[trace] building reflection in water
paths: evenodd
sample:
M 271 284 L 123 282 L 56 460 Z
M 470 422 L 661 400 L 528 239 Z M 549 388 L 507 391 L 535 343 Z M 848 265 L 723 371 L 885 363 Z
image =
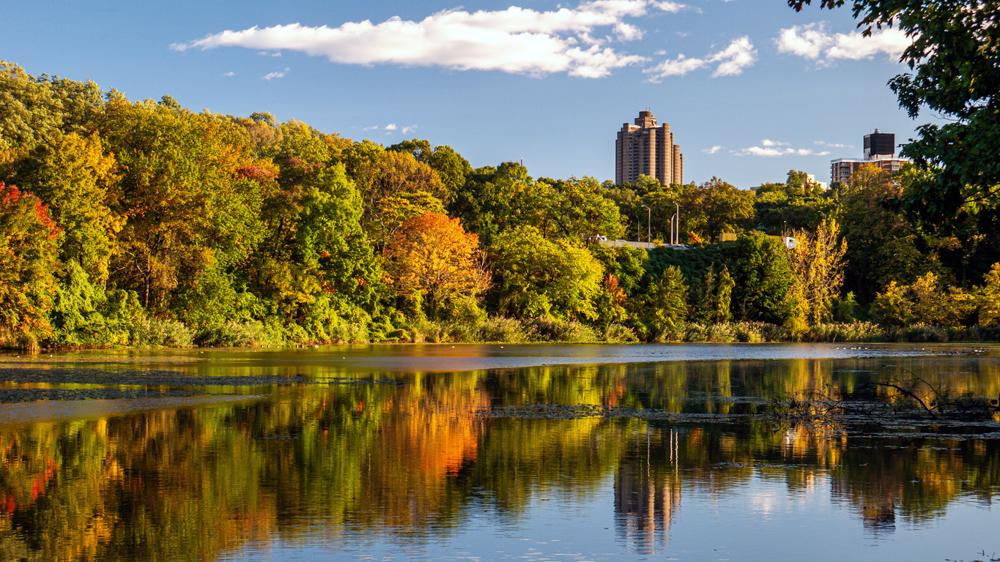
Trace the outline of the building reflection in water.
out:
M 620 540 L 628 544 L 634 544 L 639 553 L 646 555 L 666 550 L 672 518 L 679 511 L 681 499 L 681 485 L 678 456 L 680 435 L 675 429 L 654 432 L 648 427 L 646 433 L 638 433 L 631 440 L 615 474 L 614 483 L 614 504 L 617 533 Z

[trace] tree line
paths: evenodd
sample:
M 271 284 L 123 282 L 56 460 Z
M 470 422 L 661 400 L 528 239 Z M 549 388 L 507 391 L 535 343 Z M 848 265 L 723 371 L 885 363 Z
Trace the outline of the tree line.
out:
M 824 191 L 803 172 L 790 171 L 785 181 L 742 190 L 717 178 L 700 185 L 662 185 L 648 176 L 623 187 L 589 178 L 534 178 L 517 162 L 475 168 L 452 148 L 416 139 L 389 146 L 323 133 L 299 121 L 278 122 L 267 112 L 243 117 L 187 110 L 173 99 L 131 101 L 115 90 L 102 91 L 96 84 L 27 73 L 10 62 L 0 66 L 0 344 L 12 347 L 150 345 L 273 345 L 384 341 L 760 341 L 764 340 L 988 337 L 1000 321 L 1000 270 L 996 230 L 964 218 L 950 235 L 907 209 L 908 199 L 928 173 L 914 167 L 894 176 L 865 168 L 845 184 Z M 594 240 L 651 234 L 654 240 L 668 240 L 669 218 L 678 204 L 682 210 L 680 239 L 690 250 L 609 248 Z M 794 234 L 799 244 L 789 251 L 782 242 L 782 234 Z

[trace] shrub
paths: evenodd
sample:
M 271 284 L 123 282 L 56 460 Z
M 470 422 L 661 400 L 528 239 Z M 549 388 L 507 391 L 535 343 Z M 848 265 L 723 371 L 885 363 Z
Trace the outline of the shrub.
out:
M 194 342 L 199 346 L 212 347 L 276 347 L 285 344 L 285 339 L 279 327 L 265 324 L 259 321 L 241 321 L 231 320 L 219 326 L 200 331 L 196 334 Z
M 194 339 L 192 331 L 183 323 L 171 318 L 150 318 L 144 315 L 134 321 L 131 331 L 131 345 L 143 347 L 188 347 L 193 345 Z
M 735 334 L 736 341 L 744 343 L 762 343 L 768 340 L 765 335 L 766 324 L 759 322 L 738 322 L 733 325 L 733 330 Z
M 539 318 L 527 323 L 541 341 L 565 342 L 570 343 L 592 343 L 600 340 L 593 328 L 580 322 L 545 318 Z
M 601 340 L 607 343 L 635 343 L 639 341 L 638 337 L 632 329 L 621 324 L 611 323 L 605 329 Z
M 805 339 L 816 342 L 860 342 L 883 341 L 889 336 L 888 332 L 876 323 L 871 322 L 853 321 L 855 322 L 826 323 L 811 327 Z
M 478 327 L 479 329 L 478 341 L 504 343 L 525 343 L 535 339 L 531 330 L 526 327 L 522 322 L 516 319 L 503 317 L 491 317 L 482 321 Z

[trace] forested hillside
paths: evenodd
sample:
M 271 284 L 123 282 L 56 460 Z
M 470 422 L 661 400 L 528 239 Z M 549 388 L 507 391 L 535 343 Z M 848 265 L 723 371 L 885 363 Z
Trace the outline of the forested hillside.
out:
M 12 63 L 0 66 L 0 344 L 9 347 L 163 345 L 255 346 L 380 341 L 700 341 L 995 337 L 1000 319 L 1000 268 L 995 223 L 969 220 L 946 233 L 929 227 L 904 206 L 916 170 L 891 177 L 874 169 L 864 170 L 846 184 L 824 192 L 801 172 L 790 171 L 785 181 L 740 190 L 716 178 L 702 185 L 661 185 L 650 178 L 618 187 L 590 178 L 534 178 L 516 162 L 475 168 L 452 148 L 414 139 L 387 147 L 319 131 L 297 120 L 279 123 L 266 112 L 244 117 L 189 111 L 172 99 L 134 101 L 91 83 L 28 74 Z M 682 208 L 681 239 L 691 250 L 608 248 L 595 242 L 597 236 L 666 239 L 675 204 Z M 793 234 L 799 245 L 789 251 L 779 236 Z

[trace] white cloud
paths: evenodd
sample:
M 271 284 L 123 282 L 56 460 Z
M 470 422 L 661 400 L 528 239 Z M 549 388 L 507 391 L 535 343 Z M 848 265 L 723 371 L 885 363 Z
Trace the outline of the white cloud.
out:
M 236 76 L 236 72 L 232 71 L 228 71 L 224 73 L 221 75 L 224 77 L 232 77 Z
M 869 37 L 865 37 L 860 33 L 830 33 L 826 24 L 816 23 L 781 29 L 775 41 L 779 52 L 805 58 L 825 65 L 836 60 L 855 60 L 868 59 L 881 54 L 886 55 L 894 60 L 898 60 L 903 51 L 912 43 L 904 32 L 897 28 L 874 29 Z
M 654 66 L 644 69 L 651 82 L 659 82 L 668 77 L 685 75 L 691 72 L 715 65 L 715 69 L 712 73 L 712 77 L 733 76 L 741 74 L 743 70 L 753 65 L 756 60 L 756 50 L 747 36 L 743 36 L 732 41 L 726 48 L 712 53 L 702 58 L 690 57 L 680 54 L 675 58 L 666 60 Z
M 686 4 L 669 1 L 661 1 L 657 2 L 654 2 L 654 6 L 658 9 L 662 11 L 672 13 L 676 13 L 689 7 Z
M 623 41 L 632 41 L 640 39 L 643 37 L 644 33 L 641 29 L 634 25 L 624 22 L 620 22 L 613 27 L 618 38 Z
M 785 156 L 826 156 L 831 153 L 828 151 L 819 151 L 808 148 L 797 148 L 790 146 L 788 142 L 777 141 L 770 139 L 762 139 L 759 145 L 743 148 L 732 152 L 734 155 L 741 156 L 765 157 L 770 158 Z
M 719 153 L 723 148 L 721 145 L 715 145 L 708 148 L 703 149 L 702 152 L 712 155 Z
M 406 135 L 412 133 L 417 129 L 417 125 L 411 125 L 407 126 L 404 126 L 401 130 L 402 134 Z
M 270 72 L 261 77 L 266 81 L 270 81 L 283 78 L 290 72 L 290 68 L 287 67 L 282 70 Z
M 599 38 L 611 31 L 620 40 L 633 40 L 642 37 L 642 30 L 624 20 L 643 16 L 653 11 L 673 13 L 686 7 L 676 2 L 646 0 L 588 0 L 574 7 L 542 11 L 514 6 L 499 10 L 470 11 L 459 9 L 436 12 L 418 21 L 393 17 L 377 24 L 368 20 L 344 23 L 338 26 L 308 26 L 297 23 L 219 32 L 190 42 L 172 44 L 171 48 L 178 51 L 224 47 L 238 47 L 269 52 L 288 50 L 323 56 L 336 63 L 365 65 L 392 64 L 408 66 L 437 66 L 458 70 L 498 71 L 539 76 L 554 73 L 590 78 L 606 77 L 615 69 L 644 62 L 645 57 L 621 52 L 608 45 L 609 37 Z
M 388 132 L 391 132 L 397 130 L 398 126 L 394 123 L 390 123 L 386 125 L 384 129 Z

